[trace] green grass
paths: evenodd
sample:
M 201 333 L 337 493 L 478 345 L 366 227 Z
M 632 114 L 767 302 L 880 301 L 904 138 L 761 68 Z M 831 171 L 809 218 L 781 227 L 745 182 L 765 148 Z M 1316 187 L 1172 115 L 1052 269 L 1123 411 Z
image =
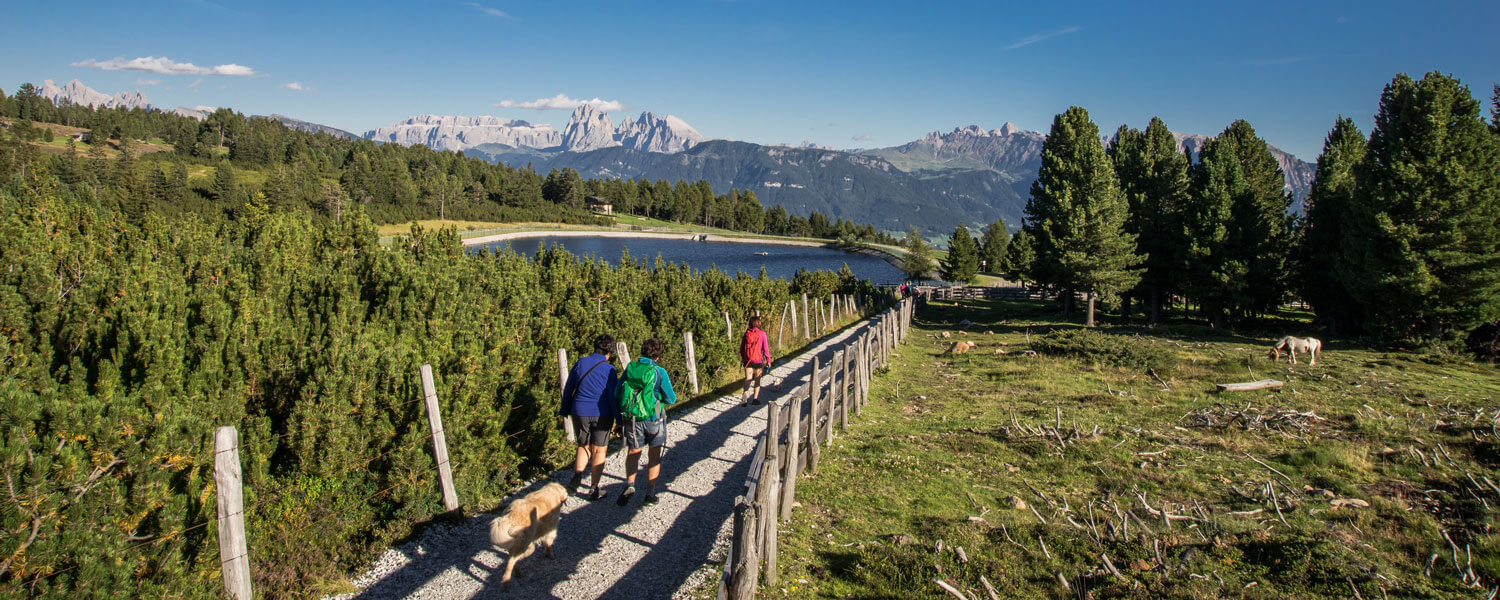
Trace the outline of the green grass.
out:
M 1035 303 L 971 302 L 963 306 L 935 303 L 923 312 L 889 369 L 874 378 L 870 404 L 824 455 L 819 475 L 798 482 L 798 509 L 781 534 L 780 582 L 762 595 L 775 598 L 947 598 L 932 580 L 942 579 L 974 598 L 983 598 L 982 575 L 1006 598 L 1118 597 L 1145 598 L 1350 598 L 1356 587 L 1364 598 L 1481 598 L 1500 581 L 1500 541 L 1494 511 L 1500 492 L 1475 490 L 1465 473 L 1500 483 L 1500 451 L 1493 429 L 1500 397 L 1500 375 L 1494 367 L 1333 343 L 1316 366 L 1273 364 L 1264 356 L 1271 339 L 1296 323 L 1272 321 L 1272 330 L 1239 335 L 1181 322 L 1152 329 L 1108 323 L 1099 330 L 1147 348 L 1170 391 L 1141 369 L 1110 366 L 1114 353 L 1026 356 L 1027 339 L 1078 328 Z M 1468 544 L 1484 593 L 1461 582 L 1441 532 L 1446 530 L 1461 550 Z M 1212 384 L 1267 377 L 1284 380 L 1284 390 L 1215 395 Z M 1316 414 L 1251 425 L 1223 420 L 1246 409 L 1254 416 L 1283 410 Z M 1141 497 L 1151 506 L 1200 520 L 1175 520 L 1170 529 L 1142 507 Z M 980 344 L 965 356 L 940 354 L 955 338 Z M 1150 535 L 1132 518 L 1126 535 L 1115 506 L 1145 522 Z M 1370 506 L 1335 508 L 1332 499 L 1362 499 Z M 1106 554 L 1124 577 L 1116 578 L 1102 568 Z M 953 325 L 962 318 L 977 323 L 964 334 Z M 1430 576 L 1424 574 L 1432 554 L 1439 554 Z M 1012 508 L 1010 498 L 1022 499 L 1027 509 Z M 1264 491 L 1275 480 L 1276 502 Z M 961 561 L 953 547 L 963 547 L 969 561 Z M 1289 483 L 1251 456 L 1284 473 Z

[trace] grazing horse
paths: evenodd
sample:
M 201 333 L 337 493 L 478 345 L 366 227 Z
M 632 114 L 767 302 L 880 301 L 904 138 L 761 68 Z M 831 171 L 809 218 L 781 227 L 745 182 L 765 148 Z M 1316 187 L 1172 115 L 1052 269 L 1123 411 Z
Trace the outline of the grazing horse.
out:
M 1309 365 L 1315 365 L 1317 356 L 1321 353 L 1321 341 L 1312 337 L 1303 338 L 1288 336 L 1278 341 L 1276 345 L 1269 351 L 1269 356 L 1274 362 L 1278 362 L 1282 351 L 1285 350 L 1289 355 L 1291 364 L 1297 364 L 1297 352 L 1307 353 L 1309 360 Z

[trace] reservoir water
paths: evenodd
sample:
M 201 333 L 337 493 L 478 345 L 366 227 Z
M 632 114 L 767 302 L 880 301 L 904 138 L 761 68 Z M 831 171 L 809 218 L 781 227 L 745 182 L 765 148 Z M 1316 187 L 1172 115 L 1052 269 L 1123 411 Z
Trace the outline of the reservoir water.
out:
M 677 239 L 542 235 L 497 242 L 473 248 L 488 247 L 498 250 L 509 244 L 514 251 L 533 257 L 539 247 L 559 245 L 579 257 L 598 257 L 613 263 L 618 261 L 626 249 L 635 260 L 654 261 L 658 255 L 668 262 L 687 264 L 695 270 L 706 270 L 716 267 L 732 275 L 738 270 L 754 277 L 764 265 L 769 277 L 790 279 L 798 269 L 836 271 L 846 263 L 857 277 L 876 283 L 898 283 L 904 280 L 903 272 L 879 257 L 831 248 L 732 242 L 706 242 Z

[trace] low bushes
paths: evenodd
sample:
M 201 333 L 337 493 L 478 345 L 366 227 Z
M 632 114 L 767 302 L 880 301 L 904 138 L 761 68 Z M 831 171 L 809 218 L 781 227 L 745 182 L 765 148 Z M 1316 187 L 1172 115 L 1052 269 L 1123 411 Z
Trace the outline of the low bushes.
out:
M 1103 365 L 1132 369 L 1165 368 L 1174 365 L 1176 361 L 1172 353 L 1147 338 L 1106 333 L 1088 329 L 1062 329 L 1032 338 L 1031 347 L 1040 354 L 1071 357 Z

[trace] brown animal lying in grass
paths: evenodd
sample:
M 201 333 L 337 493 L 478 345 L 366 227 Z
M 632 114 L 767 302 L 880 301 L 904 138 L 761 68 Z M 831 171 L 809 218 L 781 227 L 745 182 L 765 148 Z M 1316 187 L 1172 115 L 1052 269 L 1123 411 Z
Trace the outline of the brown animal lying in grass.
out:
M 1268 356 L 1275 362 L 1279 362 L 1281 352 L 1284 348 L 1289 355 L 1291 364 L 1297 364 L 1297 352 L 1307 353 L 1309 360 L 1309 365 L 1315 365 L 1317 357 L 1321 352 L 1321 341 L 1315 338 L 1301 338 L 1288 336 L 1281 339 L 1269 352 Z
M 502 580 L 503 587 L 508 589 L 515 564 L 532 553 L 536 543 L 540 542 L 545 545 L 544 555 L 551 558 L 562 506 L 567 497 L 567 493 L 563 486 L 553 482 L 513 502 L 504 514 L 493 521 L 490 530 L 490 537 L 493 544 L 506 550 L 509 554 Z
M 974 343 L 965 341 L 953 342 L 943 354 L 963 354 L 975 347 Z

